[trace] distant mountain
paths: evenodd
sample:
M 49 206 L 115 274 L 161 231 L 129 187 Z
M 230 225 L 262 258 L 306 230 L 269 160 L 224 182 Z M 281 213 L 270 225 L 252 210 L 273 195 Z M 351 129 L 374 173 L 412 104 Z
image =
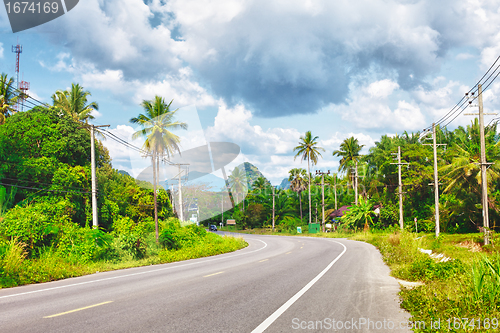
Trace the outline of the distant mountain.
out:
M 281 183 L 278 187 L 279 189 L 286 190 L 290 188 L 290 184 L 291 184 L 289 180 L 287 179 L 289 178 L 284 178 Z
M 267 178 L 259 171 L 257 167 L 252 164 L 248 162 L 244 162 L 237 167 L 240 168 L 244 168 L 246 173 L 248 186 L 249 192 L 252 188 L 252 186 L 255 181 L 260 177 L 264 178 L 265 179 L 267 184 L 271 186 L 271 184 Z
M 182 176 L 183 184 L 187 185 L 192 184 L 192 185 L 199 184 L 203 183 L 211 187 L 211 191 L 218 191 L 227 186 L 223 178 L 221 178 L 213 174 L 209 174 L 196 171 L 191 171 L 187 178 Z M 247 161 L 237 166 L 239 168 L 243 168 L 245 171 L 247 179 L 248 190 L 251 192 L 253 183 L 260 177 L 263 177 L 268 185 L 272 185 L 271 184 L 258 169 L 257 167 Z M 169 180 L 171 181 L 161 183 L 166 188 L 168 188 L 168 184 L 172 185 L 177 186 L 177 180 Z M 227 170 L 228 172 L 227 176 L 229 177 L 232 171 L 233 170 Z
M 123 170 L 118 170 L 118 173 L 121 174 L 129 176 L 131 175 L 127 172 Z
M 196 171 L 191 171 L 186 178 L 186 176 L 182 176 L 183 186 L 188 185 L 199 185 L 204 184 L 211 188 L 209 189 L 216 192 L 220 190 L 221 188 L 225 188 L 225 180 L 212 174 L 209 174 Z M 179 180 L 170 180 L 163 183 L 164 187 L 168 189 L 168 184 L 172 185 L 177 186 Z

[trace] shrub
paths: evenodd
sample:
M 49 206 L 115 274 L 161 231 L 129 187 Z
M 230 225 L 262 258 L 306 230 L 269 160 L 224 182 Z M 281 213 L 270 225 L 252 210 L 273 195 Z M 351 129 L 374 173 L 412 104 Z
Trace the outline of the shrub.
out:
M 112 240 L 112 236 L 98 229 L 83 228 L 72 222 L 68 222 L 61 231 L 61 233 L 57 247 L 57 252 L 68 259 L 68 261 L 73 262 L 87 263 L 92 261 L 110 258 L 114 255 L 111 246 Z
M 116 237 L 115 244 L 118 248 L 134 258 L 143 258 L 146 254 L 147 247 L 144 238 L 146 234 L 147 225 L 144 223 L 136 223 L 128 217 L 119 216 L 115 221 L 113 225 L 113 235 Z
M 50 246 L 56 238 L 61 226 L 70 220 L 71 210 L 71 204 L 66 201 L 61 201 L 55 204 L 48 202 L 43 202 L 37 203 L 23 207 L 17 206 L 7 212 L 4 219 L 0 223 L 0 233 L 11 238 L 17 238 L 22 242 L 28 245 L 27 251 L 32 256 L 35 248 L 41 246 Z

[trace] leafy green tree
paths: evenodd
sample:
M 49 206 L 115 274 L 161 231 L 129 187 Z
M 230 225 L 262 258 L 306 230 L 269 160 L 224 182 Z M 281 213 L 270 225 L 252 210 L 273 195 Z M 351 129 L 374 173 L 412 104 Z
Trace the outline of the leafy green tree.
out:
M 4 124 L 7 117 L 13 113 L 14 109 L 13 107 L 17 101 L 18 97 L 15 93 L 14 80 L 12 77 L 8 78 L 7 74 L 3 73 L 0 76 L 0 125 Z
M 313 165 L 317 164 L 318 160 L 318 157 L 321 157 L 321 153 L 318 151 L 326 151 L 322 148 L 317 145 L 318 141 L 318 136 L 312 137 L 311 131 L 307 131 L 304 136 L 300 137 L 299 145 L 294 148 L 293 151 L 296 152 L 295 158 L 299 157 L 303 160 L 307 160 L 308 164 L 308 171 L 307 169 L 308 177 L 309 207 L 309 223 L 313 222 L 312 221 L 311 208 L 311 183 L 310 166 L 311 160 Z
M 89 119 L 94 119 L 92 112 L 98 110 L 98 104 L 95 102 L 88 103 L 88 98 L 92 94 L 88 91 L 84 91 L 84 88 L 78 84 L 72 83 L 71 89 L 62 91 L 58 90 L 52 95 L 53 105 L 55 109 L 60 110 L 66 115 L 71 118 L 76 122 L 83 122 L 87 123 Z
M 29 197 L 44 195 L 48 195 L 52 180 L 57 171 L 63 166 L 72 167 L 89 165 L 90 147 L 90 138 L 86 131 L 78 128 L 78 124 L 69 119 L 59 115 L 53 110 L 38 107 L 26 112 L 18 112 L 9 117 L 7 122 L 0 127 L 0 176 L 3 182 L 13 186 L 20 187 L 13 202 L 17 203 Z M 70 190 L 80 192 L 88 192 L 87 188 L 77 187 Z M 43 191 L 37 194 L 33 190 L 25 188 L 38 188 Z
M 140 125 L 143 129 L 134 133 L 132 138 L 137 139 L 142 137 L 146 138 L 143 148 L 151 154 L 153 168 L 154 196 L 155 223 L 156 235 L 156 240 L 158 241 L 158 229 L 157 200 L 156 189 L 158 181 L 158 173 L 160 157 L 165 156 L 168 158 L 176 152 L 180 152 L 180 138 L 171 132 L 171 130 L 180 129 L 187 129 L 187 124 L 183 122 L 174 121 L 175 115 L 178 110 L 170 110 L 173 99 L 167 104 L 163 98 L 159 96 L 155 96 L 154 100 L 144 100 L 142 103 L 144 113 L 136 117 L 130 119 L 131 123 Z
M 482 194 L 481 185 L 480 158 L 480 149 L 479 126 L 477 118 L 466 128 L 460 127 L 453 132 L 453 142 L 447 152 L 445 157 L 449 162 L 439 170 L 445 173 L 443 179 L 446 185 L 443 193 L 454 193 L 460 199 L 464 206 L 463 209 L 468 221 L 474 229 L 481 225 L 478 221 L 481 219 L 481 212 L 482 208 L 480 203 Z M 496 209 L 493 196 L 491 194 L 497 185 L 497 181 L 500 177 L 500 142 L 496 133 L 496 125 L 485 127 L 486 150 L 487 160 L 493 163 L 487 170 L 488 190 L 489 195 L 488 200 L 488 207 Z

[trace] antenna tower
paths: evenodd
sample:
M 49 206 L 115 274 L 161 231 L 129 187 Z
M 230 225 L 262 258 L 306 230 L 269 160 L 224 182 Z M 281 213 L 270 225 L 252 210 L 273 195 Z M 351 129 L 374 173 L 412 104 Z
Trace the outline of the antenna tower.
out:
M 12 46 L 12 52 L 16 53 L 16 64 L 15 68 L 17 88 L 17 91 L 18 95 L 21 91 L 21 95 L 17 102 L 17 103 L 15 107 L 16 111 L 20 110 L 19 104 L 20 106 L 20 101 L 22 101 L 21 108 L 21 112 L 24 104 L 24 100 L 27 96 L 27 90 L 28 92 L 30 86 L 29 82 L 19 80 L 20 64 L 20 54 L 21 54 L 23 50 L 22 45 L 18 44 Z

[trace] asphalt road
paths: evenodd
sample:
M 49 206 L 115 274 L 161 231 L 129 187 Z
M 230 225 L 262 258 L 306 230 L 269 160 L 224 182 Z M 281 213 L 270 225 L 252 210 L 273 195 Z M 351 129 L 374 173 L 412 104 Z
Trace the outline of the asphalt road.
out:
M 330 331 L 343 332 L 386 332 L 393 331 L 404 332 L 409 315 L 400 309 L 397 294 L 399 286 L 396 280 L 389 276 L 389 269 L 383 263 L 377 250 L 369 244 L 345 240 L 297 237 L 242 235 L 249 244 L 247 248 L 227 254 L 175 263 L 107 272 L 47 283 L 0 290 L 0 332 L 302 332 Z

